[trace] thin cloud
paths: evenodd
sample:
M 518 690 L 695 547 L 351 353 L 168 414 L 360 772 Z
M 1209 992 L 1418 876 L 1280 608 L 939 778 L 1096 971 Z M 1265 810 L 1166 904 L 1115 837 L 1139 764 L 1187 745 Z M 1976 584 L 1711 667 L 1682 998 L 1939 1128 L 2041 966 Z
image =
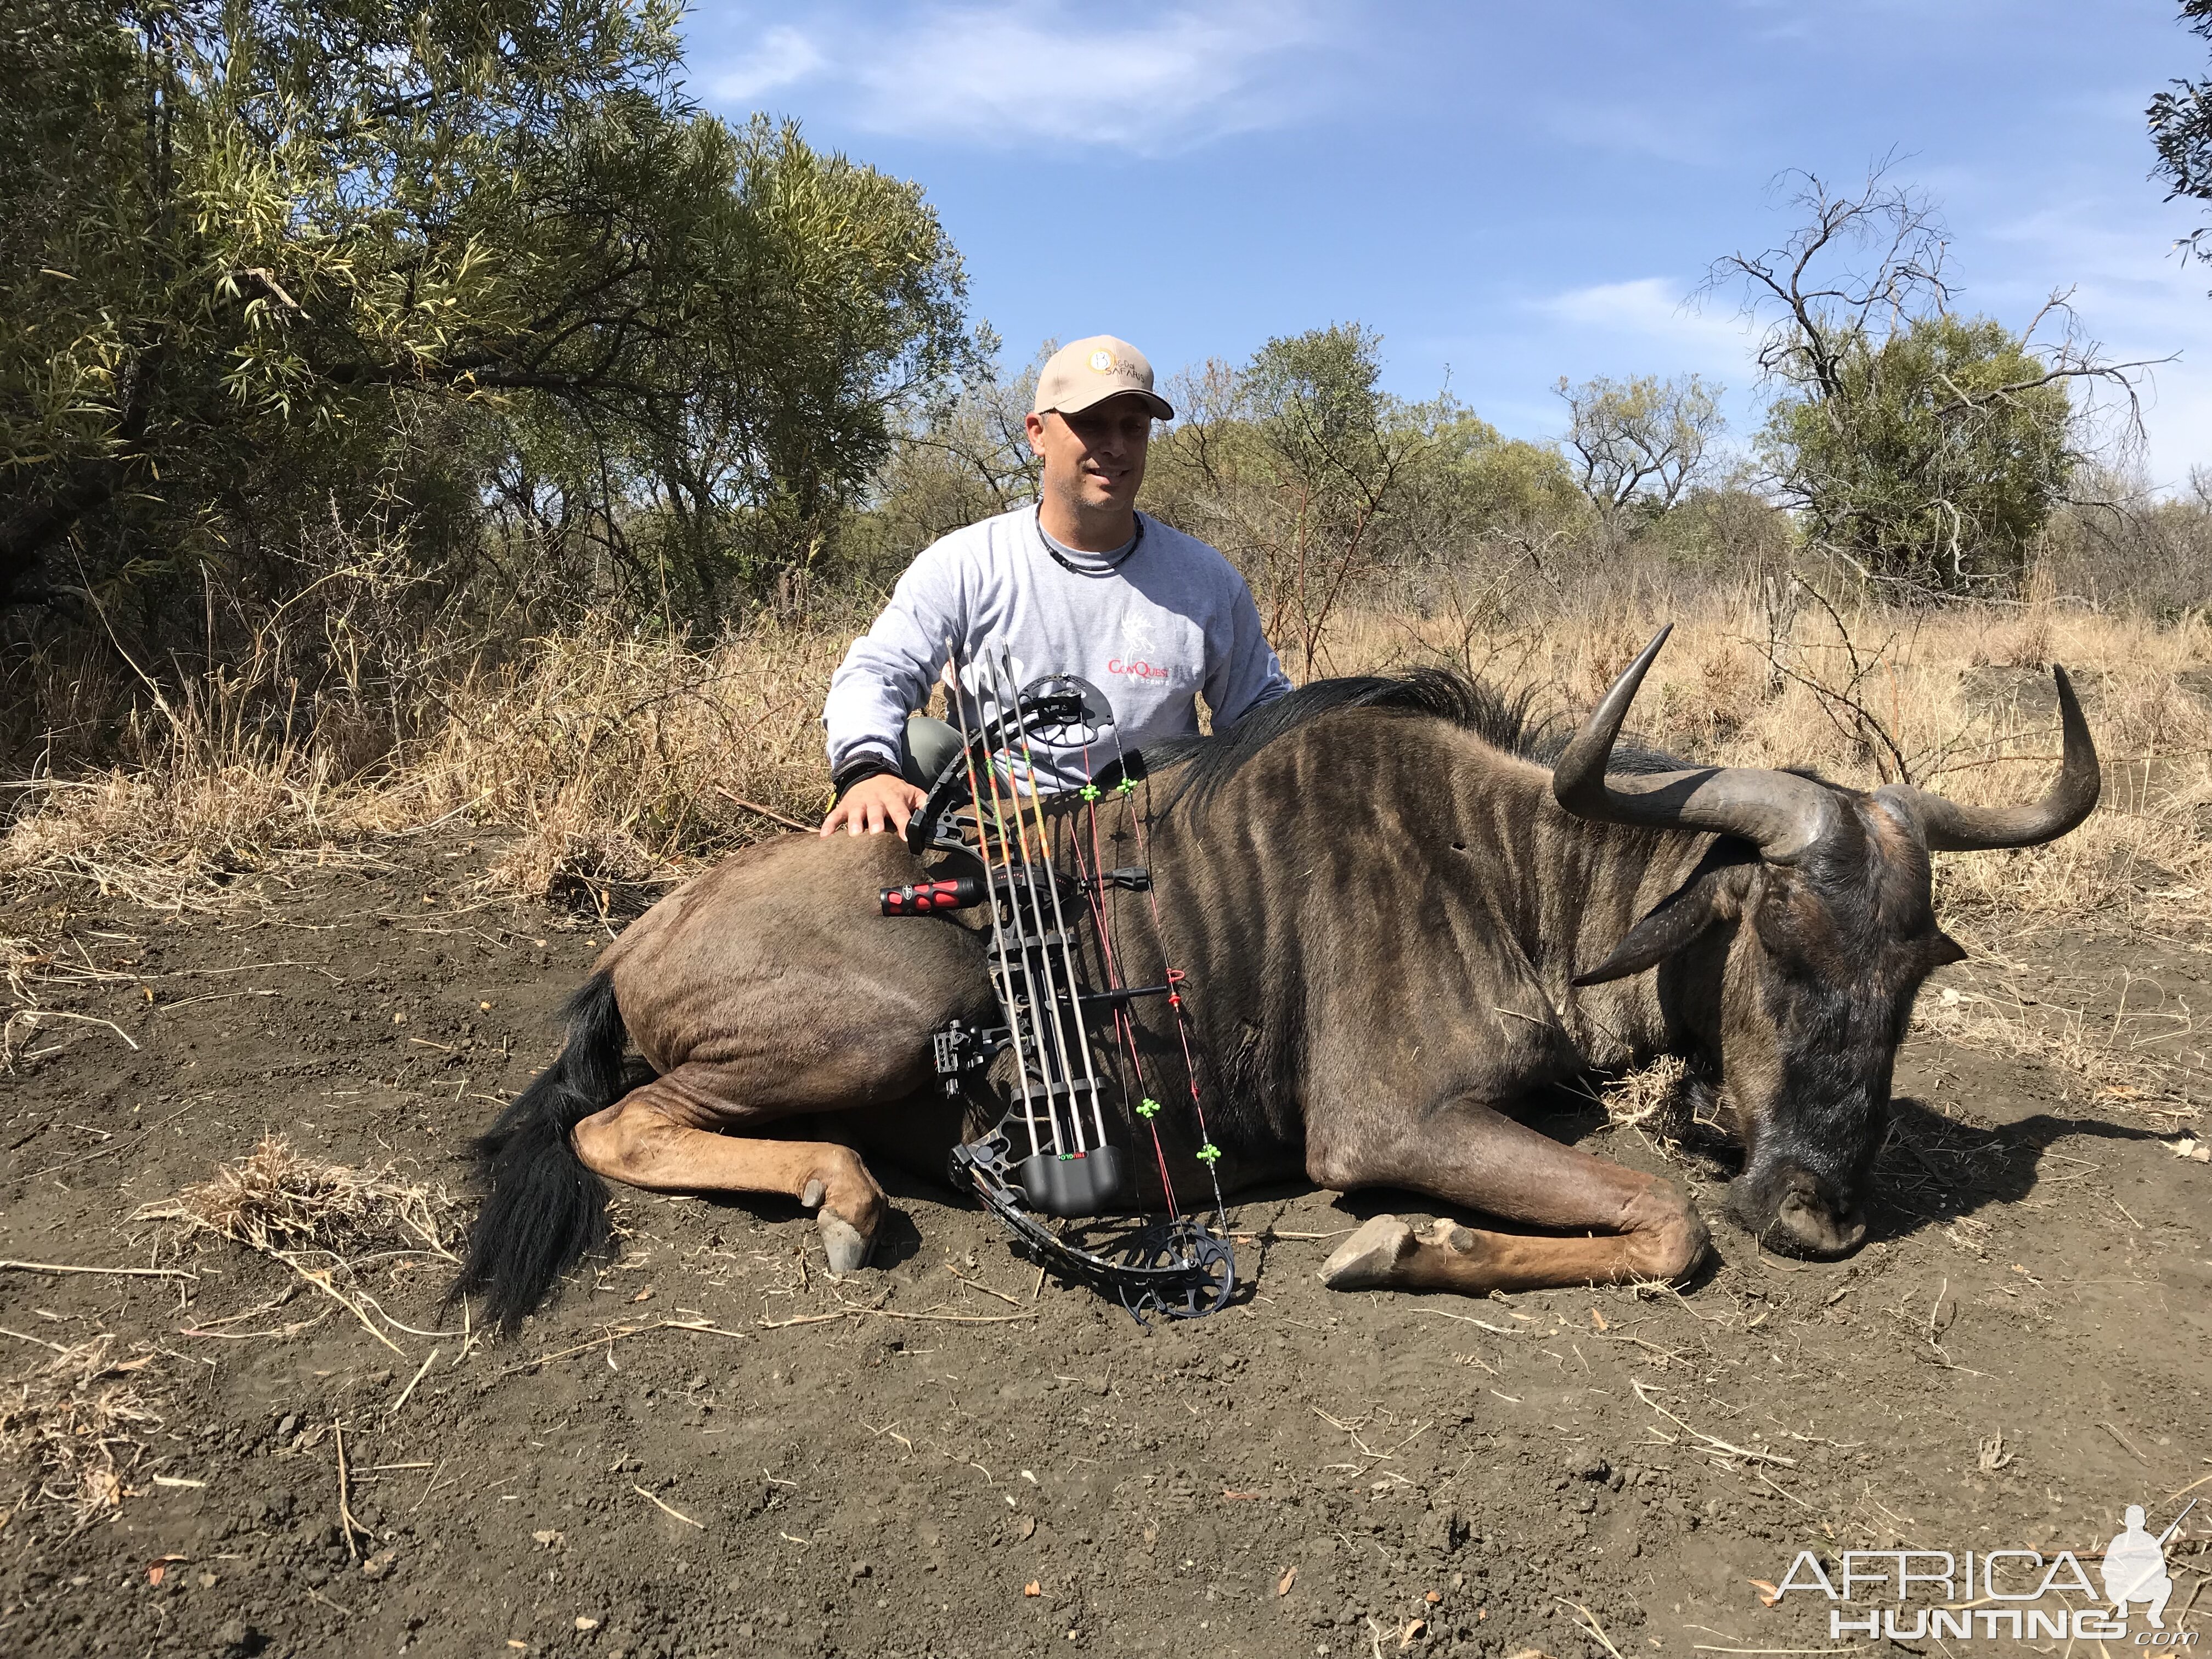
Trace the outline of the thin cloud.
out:
M 749 103 L 765 93 L 794 84 L 823 67 L 823 55 L 800 31 L 787 25 L 768 29 L 754 52 L 720 70 L 709 83 L 709 90 L 715 98 L 734 103 Z
M 1733 310 L 1722 307 L 1700 309 L 1684 298 L 1687 286 L 1679 280 L 1652 276 L 1577 288 L 1534 302 L 1533 309 L 1559 322 L 1668 346 L 1688 355 L 1698 368 L 1725 366 L 1741 374 L 1757 331 L 1754 325 Z
M 1112 27 L 1072 6 L 1000 3 L 933 9 L 901 27 L 780 26 L 767 32 L 751 52 L 718 72 L 709 84 L 717 97 L 738 103 L 801 82 L 845 106 L 844 117 L 862 129 L 1011 149 L 1041 139 L 1156 155 L 1188 148 L 1235 132 L 1283 124 L 1305 112 L 1314 85 L 1310 74 L 1295 88 L 1280 71 L 1291 58 L 1318 43 L 1323 32 L 1304 8 L 1243 3 L 1171 10 L 1142 22 Z

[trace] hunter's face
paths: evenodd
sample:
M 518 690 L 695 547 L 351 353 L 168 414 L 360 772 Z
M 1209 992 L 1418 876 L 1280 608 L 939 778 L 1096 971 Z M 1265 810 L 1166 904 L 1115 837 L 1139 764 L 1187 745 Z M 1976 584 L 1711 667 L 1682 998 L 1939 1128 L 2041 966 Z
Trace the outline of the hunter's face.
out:
M 1080 511 L 1121 510 L 1133 506 L 1144 477 L 1152 418 L 1143 400 L 1131 394 L 1111 398 L 1070 416 L 1054 411 L 1028 416 L 1027 427 L 1032 447 L 1044 462 L 1046 487 L 1068 496 Z

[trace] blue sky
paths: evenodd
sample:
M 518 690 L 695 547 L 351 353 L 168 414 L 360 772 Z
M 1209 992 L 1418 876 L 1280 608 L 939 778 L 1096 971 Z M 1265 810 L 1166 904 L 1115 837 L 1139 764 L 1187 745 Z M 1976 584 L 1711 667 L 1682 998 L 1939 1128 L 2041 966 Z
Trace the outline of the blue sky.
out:
M 1751 333 L 1729 300 L 1684 304 L 1716 256 L 1769 246 L 1790 228 L 1776 178 L 1800 167 L 1848 185 L 1893 150 L 1895 177 L 1929 191 L 1950 225 L 1960 306 L 2023 326 L 2052 289 L 2070 288 L 2081 331 L 2118 357 L 2180 356 L 2143 386 L 2150 482 L 2171 489 L 2212 452 L 2212 266 L 2185 266 L 2170 248 L 2202 216 L 2150 183 L 2142 106 L 2172 77 L 2203 72 L 2207 55 L 2165 0 L 1666 0 L 1355 6 L 1323 0 L 1074 6 L 1048 0 L 896 4 L 814 0 L 811 3 L 702 5 L 687 21 L 693 89 L 717 111 L 797 116 L 812 141 L 923 184 L 966 259 L 974 313 L 997 328 L 1018 362 L 1044 337 L 1121 333 L 1168 373 L 1213 355 L 1240 359 L 1272 336 L 1354 318 L 1381 331 L 1389 387 L 1425 397 L 1442 383 L 1511 435 L 1555 435 L 1559 377 L 1695 371 L 1726 385 L 1739 435 L 1757 419 Z

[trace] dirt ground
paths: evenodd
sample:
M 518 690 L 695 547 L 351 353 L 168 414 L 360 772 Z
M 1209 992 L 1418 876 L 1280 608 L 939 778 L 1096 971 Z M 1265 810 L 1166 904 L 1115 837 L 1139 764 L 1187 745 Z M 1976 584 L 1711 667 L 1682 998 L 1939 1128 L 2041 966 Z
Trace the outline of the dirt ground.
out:
M 283 1263 L 223 1242 L 164 1243 L 161 1224 L 131 1218 L 279 1131 L 302 1153 L 465 1190 L 465 1141 L 553 1050 L 552 1013 L 608 935 L 603 923 L 484 896 L 489 848 L 390 852 L 366 868 L 264 872 L 216 913 L 169 917 L 78 891 L 35 896 L 0 927 L 43 951 L 19 982 L 0 1109 L 0 1378 L 32 1379 L 62 1351 L 111 1333 L 109 1376 L 159 1419 L 119 1431 L 120 1498 L 81 1528 L 27 1468 L 0 1471 L 0 1652 L 59 1655 L 985 1655 L 1073 1652 L 1258 1656 L 1778 1654 L 1888 1645 L 1831 1635 L 1820 1595 L 1764 1601 L 1798 1553 L 1899 1547 L 2100 1552 L 2134 1502 L 2163 1528 L 2190 1490 L 2212 1499 L 2212 1167 L 2181 1154 L 2201 1094 L 2096 1081 L 2064 1055 L 2154 1003 L 2191 1040 L 2212 942 L 2196 933 L 2124 945 L 2093 932 L 2004 937 L 1996 963 L 1939 975 L 1903 1062 L 1872 1241 L 1834 1265 L 1775 1261 L 1717 1218 L 1724 1165 L 1695 1149 L 1671 1164 L 1714 1221 L 1719 1261 L 1684 1294 L 1592 1289 L 1491 1299 L 1328 1293 L 1314 1277 L 1337 1236 L 1394 1200 L 1287 1188 L 1234 1206 L 1249 1297 L 1213 1320 L 1152 1328 L 1017 1261 L 988 1218 L 931 1186 L 883 1171 L 899 1206 L 874 1269 L 830 1281 L 810 1220 L 791 1206 L 622 1196 L 620 1253 L 507 1343 L 440 1321 L 447 1263 L 420 1254 L 366 1262 L 337 1284 L 385 1313 L 384 1339 Z M 2174 1629 L 2203 1625 L 2211 1502 L 2168 1545 Z M 1945 1037 L 1942 1018 L 1998 999 L 2051 1039 L 2006 1051 Z M 1548 1127 L 1642 1168 L 1662 1164 L 1655 1142 L 1594 1112 Z M 188 1278 L 26 1272 L 23 1262 L 167 1267 Z M 2021 1644 L 1901 1640 L 1912 1654 Z

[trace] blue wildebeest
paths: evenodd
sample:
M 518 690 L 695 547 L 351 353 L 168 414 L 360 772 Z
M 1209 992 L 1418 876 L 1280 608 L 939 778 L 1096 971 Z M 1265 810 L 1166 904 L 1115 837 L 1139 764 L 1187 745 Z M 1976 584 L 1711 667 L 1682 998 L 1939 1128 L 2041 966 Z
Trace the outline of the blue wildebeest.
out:
M 1615 752 L 1619 732 L 1663 632 L 1565 744 L 1547 743 L 1514 702 L 1437 672 L 1316 683 L 1250 718 L 1233 734 L 1153 754 L 1143 787 L 1100 807 L 1101 835 L 1125 848 L 1143 811 L 1165 941 L 1133 905 L 1115 921 L 1130 983 L 1180 965 L 1224 1178 L 1249 1183 L 1303 1175 L 1330 1189 L 1403 1188 L 1545 1234 L 1372 1218 L 1324 1267 L 1334 1286 L 1503 1290 L 1686 1275 L 1706 1250 L 1706 1228 L 1675 1185 L 1560 1144 L 1516 1118 L 1549 1084 L 1674 1053 L 1722 1105 L 1744 1147 L 1726 1212 L 1774 1249 L 1832 1257 L 1859 1245 L 1869 1170 L 1887 1125 L 1893 1060 L 1924 976 L 1964 954 L 1936 923 L 1930 854 L 2036 845 L 2074 829 L 2099 799 L 2098 759 L 2065 672 L 2056 670 L 2064 748 L 2057 780 L 2037 804 L 1968 807 L 1906 785 L 1859 791 L 1790 771 L 1691 766 L 1661 755 Z M 859 1147 L 941 1171 L 949 1145 L 996 1115 L 933 1101 L 931 1033 L 994 1018 L 982 935 L 966 917 L 884 918 L 876 891 L 925 874 L 897 837 L 795 835 L 738 854 L 661 901 L 611 946 L 571 1005 L 568 1045 L 479 1142 L 488 1186 L 458 1290 L 487 1292 L 491 1316 L 511 1328 L 605 1231 L 604 1177 L 651 1189 L 786 1194 L 814 1210 L 835 1269 L 864 1264 L 886 1207 Z M 1193 1126 L 1170 1123 L 1170 1168 L 1194 1181 Z M 1063 825 L 1079 810 L 1066 797 L 1048 809 Z

